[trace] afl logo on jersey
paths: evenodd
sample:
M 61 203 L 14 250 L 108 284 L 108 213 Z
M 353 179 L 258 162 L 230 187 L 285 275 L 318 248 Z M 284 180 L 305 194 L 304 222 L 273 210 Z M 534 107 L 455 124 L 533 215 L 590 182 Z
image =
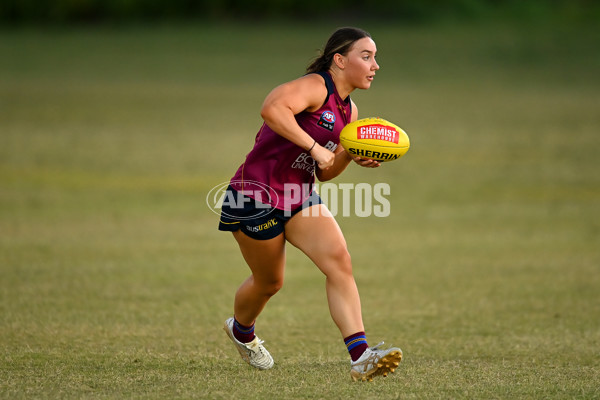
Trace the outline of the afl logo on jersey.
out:
M 329 131 L 333 131 L 334 127 L 335 119 L 335 115 L 333 112 L 329 111 L 324 111 L 321 116 L 317 124 L 322 127 L 329 130 Z

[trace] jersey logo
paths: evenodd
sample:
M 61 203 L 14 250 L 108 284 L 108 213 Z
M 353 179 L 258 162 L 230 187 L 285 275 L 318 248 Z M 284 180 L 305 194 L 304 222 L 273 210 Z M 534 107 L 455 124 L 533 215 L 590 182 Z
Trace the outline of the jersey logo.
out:
M 333 131 L 334 127 L 335 119 L 335 115 L 333 112 L 329 111 L 324 111 L 321 116 L 317 124 L 318 125 L 330 131 Z

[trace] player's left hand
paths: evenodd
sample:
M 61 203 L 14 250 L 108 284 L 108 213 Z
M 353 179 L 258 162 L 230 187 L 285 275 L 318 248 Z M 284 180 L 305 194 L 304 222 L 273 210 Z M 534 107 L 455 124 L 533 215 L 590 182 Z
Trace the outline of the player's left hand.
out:
M 364 159 L 360 157 L 352 157 L 355 163 L 363 167 L 370 168 L 376 168 L 380 166 L 381 164 L 380 162 L 375 160 L 369 159 Z

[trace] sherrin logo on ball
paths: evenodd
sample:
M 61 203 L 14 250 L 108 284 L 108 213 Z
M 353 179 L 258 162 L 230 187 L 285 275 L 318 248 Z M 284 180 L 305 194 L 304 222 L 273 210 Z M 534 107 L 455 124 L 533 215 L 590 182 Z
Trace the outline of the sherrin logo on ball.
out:
M 371 159 L 383 162 L 395 160 L 403 156 L 408 150 L 410 146 L 410 142 L 407 134 L 398 126 L 390 122 L 380 118 L 365 118 L 350 123 L 343 128 L 340 134 L 340 144 L 352 155 L 367 159 Z

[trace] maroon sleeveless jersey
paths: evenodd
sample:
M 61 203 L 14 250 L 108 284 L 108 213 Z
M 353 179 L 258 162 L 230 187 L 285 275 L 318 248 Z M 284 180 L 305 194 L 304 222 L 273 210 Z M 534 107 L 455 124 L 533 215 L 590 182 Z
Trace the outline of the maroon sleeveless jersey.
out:
M 256 200 L 282 210 L 292 210 L 302 204 L 312 192 L 315 179 L 314 172 L 317 166 L 314 160 L 307 151 L 281 136 L 264 123 L 256 136 L 254 146 L 231 180 L 231 184 L 234 189 Z M 341 99 L 336 89 L 330 74 L 326 72 L 319 73 L 324 78 L 328 94 L 323 105 L 316 112 L 302 112 L 294 116 L 300 127 L 322 146 L 333 152 L 339 144 L 339 136 L 343 127 L 350 122 L 351 112 L 351 104 L 349 95 L 346 99 Z

